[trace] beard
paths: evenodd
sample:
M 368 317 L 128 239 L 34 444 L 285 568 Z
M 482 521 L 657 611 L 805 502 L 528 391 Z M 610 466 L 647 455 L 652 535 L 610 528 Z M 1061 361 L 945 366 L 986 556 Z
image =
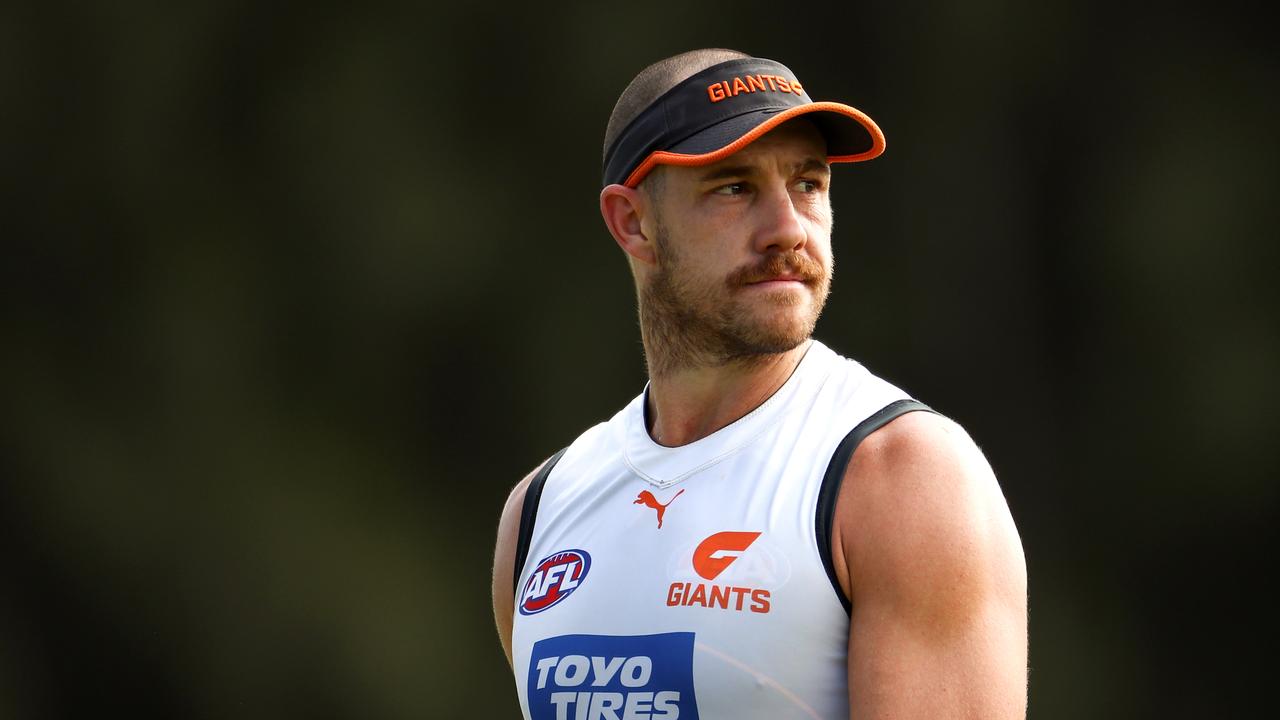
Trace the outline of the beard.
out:
M 810 337 L 829 294 L 831 271 L 809 256 L 794 252 L 769 254 L 757 262 L 734 270 L 722 281 L 695 275 L 684 266 L 664 227 L 659 225 L 655 245 L 659 267 L 640 291 L 640 323 L 651 377 L 681 369 L 755 363 L 797 347 Z M 744 298 L 742 291 L 747 285 L 783 274 L 798 276 L 808 291 L 808 299 L 787 290 Z M 808 309 L 795 309 L 807 301 Z

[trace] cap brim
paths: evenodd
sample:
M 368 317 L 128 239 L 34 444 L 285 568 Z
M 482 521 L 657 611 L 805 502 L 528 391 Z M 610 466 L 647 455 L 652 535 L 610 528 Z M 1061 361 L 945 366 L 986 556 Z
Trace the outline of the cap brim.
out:
M 781 110 L 771 109 L 759 110 L 732 117 L 705 129 L 675 144 L 670 150 L 656 151 L 644 160 L 626 179 L 625 186 L 634 187 L 657 165 L 670 165 L 694 167 L 715 163 L 737 152 L 781 124 L 798 116 L 809 115 L 826 140 L 829 163 L 856 162 L 873 159 L 883 153 L 885 146 L 884 135 L 872 119 L 855 108 L 836 102 L 813 102 Z

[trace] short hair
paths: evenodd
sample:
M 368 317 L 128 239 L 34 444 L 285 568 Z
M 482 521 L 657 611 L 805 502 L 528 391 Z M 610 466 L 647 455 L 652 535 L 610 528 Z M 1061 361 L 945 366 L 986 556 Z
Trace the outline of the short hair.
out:
M 747 54 L 734 50 L 719 48 L 708 48 L 690 51 L 666 58 L 650 65 L 636 75 L 619 97 L 609 119 L 603 143 L 602 160 L 624 129 L 640 114 L 656 100 L 677 85 L 695 74 L 720 63 L 736 59 L 749 58 Z

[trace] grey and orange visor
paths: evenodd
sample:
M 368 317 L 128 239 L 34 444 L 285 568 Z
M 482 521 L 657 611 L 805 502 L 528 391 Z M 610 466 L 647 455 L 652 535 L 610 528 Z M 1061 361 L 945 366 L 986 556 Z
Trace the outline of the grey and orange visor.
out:
M 866 114 L 850 106 L 833 102 L 813 102 L 791 70 L 776 61 L 760 58 L 742 58 L 714 65 L 682 81 L 639 114 L 617 137 L 604 158 L 603 184 L 621 184 L 634 189 L 657 165 L 700 166 L 715 163 L 735 153 L 779 125 L 802 114 L 809 117 L 826 139 L 829 163 L 856 162 L 875 158 L 885 150 L 885 139 L 879 127 Z

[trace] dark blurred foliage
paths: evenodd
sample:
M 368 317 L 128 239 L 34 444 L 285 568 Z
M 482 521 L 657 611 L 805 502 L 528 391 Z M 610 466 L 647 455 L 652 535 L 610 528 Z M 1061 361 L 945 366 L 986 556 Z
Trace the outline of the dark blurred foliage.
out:
M 0 718 L 79 717 L 104 713 L 191 718 L 517 717 L 514 684 L 494 634 L 487 590 L 495 521 L 511 484 L 543 458 L 625 403 L 644 383 L 629 275 L 596 212 L 601 134 L 616 95 L 649 62 L 697 46 L 726 46 L 785 61 L 818 99 L 843 99 L 873 115 L 889 137 L 882 159 L 835 171 L 837 286 L 818 336 L 966 425 L 996 466 L 1028 551 L 1031 589 L 1031 718 L 1243 716 L 1272 677 L 1275 624 L 1266 609 L 1277 516 L 1278 215 L 1280 119 L 1273 26 L 1227 1 L 1190 10 L 1065 2 L 840 3 L 827 8 L 770 3 L 490 4 L 369 3 L 351 7 L 199 0 L 185 3 L 7 3 L 0 7 L 0 383 Z

